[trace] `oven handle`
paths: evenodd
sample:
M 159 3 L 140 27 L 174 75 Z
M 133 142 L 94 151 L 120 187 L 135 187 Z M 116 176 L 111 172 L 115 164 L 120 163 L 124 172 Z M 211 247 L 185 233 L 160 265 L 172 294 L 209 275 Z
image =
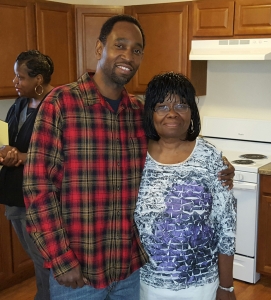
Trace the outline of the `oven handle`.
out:
M 246 183 L 248 182 L 244 183 L 235 181 L 233 183 L 234 186 L 233 187 L 234 189 L 247 190 L 257 190 L 257 184 L 251 183 Z

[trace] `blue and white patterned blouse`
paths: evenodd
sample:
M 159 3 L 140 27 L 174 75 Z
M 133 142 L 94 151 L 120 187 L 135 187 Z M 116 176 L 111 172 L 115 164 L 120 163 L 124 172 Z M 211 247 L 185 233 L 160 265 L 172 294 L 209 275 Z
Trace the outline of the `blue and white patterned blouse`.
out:
M 236 207 L 236 200 L 231 192 L 221 184 L 216 174 L 224 168 L 221 153 L 210 144 L 199 137 L 192 153 L 184 162 L 176 164 L 162 164 L 157 162 L 148 154 L 145 164 L 135 214 L 135 219 L 140 235 L 141 240 L 150 258 L 150 262 L 141 268 L 141 280 L 150 286 L 177 290 L 206 284 L 215 281 L 218 277 L 218 253 L 233 255 L 235 251 Z

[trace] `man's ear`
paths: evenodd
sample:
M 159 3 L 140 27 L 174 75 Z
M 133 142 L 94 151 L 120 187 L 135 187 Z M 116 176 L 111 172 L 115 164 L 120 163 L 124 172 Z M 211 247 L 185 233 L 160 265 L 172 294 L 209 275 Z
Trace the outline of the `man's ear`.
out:
M 97 60 L 100 60 L 102 55 L 103 48 L 104 46 L 102 42 L 98 39 L 96 42 L 95 51 L 95 53 Z

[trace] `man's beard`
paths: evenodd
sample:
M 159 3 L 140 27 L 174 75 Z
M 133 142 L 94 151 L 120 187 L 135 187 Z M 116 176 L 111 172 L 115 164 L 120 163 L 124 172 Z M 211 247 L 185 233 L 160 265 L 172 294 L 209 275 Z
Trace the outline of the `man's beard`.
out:
M 126 84 L 131 80 L 134 75 L 134 73 L 132 73 L 129 77 L 121 76 L 117 76 L 115 72 L 113 71 L 115 70 L 113 70 L 110 77 L 112 81 L 120 87 L 124 86 Z

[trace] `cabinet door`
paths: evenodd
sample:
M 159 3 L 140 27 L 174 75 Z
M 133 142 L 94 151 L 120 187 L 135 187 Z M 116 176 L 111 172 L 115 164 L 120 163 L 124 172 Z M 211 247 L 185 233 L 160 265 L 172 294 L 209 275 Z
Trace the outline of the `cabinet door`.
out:
M 7 220 L 4 215 L 4 206 L 0 204 L 0 229 L 1 227 L 0 234 L 0 279 L 1 283 L 3 283 L 5 279 L 11 276 L 12 274 L 12 253 L 10 235 L 11 229 L 10 224 Z
M 138 19 L 144 31 L 146 39 L 146 46 L 144 50 L 144 55 L 143 60 L 139 69 L 132 80 L 132 93 L 144 93 L 147 87 L 147 83 L 151 80 L 153 76 L 162 72 L 169 71 L 182 72 L 183 74 L 187 74 L 187 56 L 188 20 L 188 5 L 180 3 L 170 3 L 172 4 L 143 5 L 133 6 L 130 8 L 126 8 L 131 10 L 131 14 Z
M 236 0 L 235 18 L 234 29 L 234 35 L 260 35 L 271 34 L 271 0 Z
M 0 0 L 0 63 L 1 67 L 0 78 L 0 98 L 16 97 L 17 95 L 12 81 L 14 77 L 14 64 L 17 56 L 23 51 L 36 48 L 35 28 L 34 17 L 34 4 L 21 0 Z
M 52 2 L 40 2 L 36 4 L 36 16 L 37 38 L 38 49 L 51 57 L 54 63 L 54 71 L 51 82 L 53 86 L 57 86 L 71 82 L 76 80 L 76 64 L 75 41 L 74 9 L 72 5 Z
M 196 1 L 192 3 L 193 15 L 193 37 L 218 36 L 216 37 L 228 36 L 232 36 L 233 34 L 234 5 L 234 1 L 222 0 L 224 1 L 217 1 L 209 0 L 207 1 Z
M 95 71 L 97 62 L 95 55 L 95 48 L 96 42 L 100 32 L 100 30 L 104 22 L 113 15 L 122 14 L 124 9 L 123 7 L 113 6 L 75 6 L 76 12 L 76 36 L 77 58 L 77 77 L 81 76 L 81 75 L 87 71 Z
M 34 269 L 32 261 L 26 253 L 22 247 L 14 231 L 10 222 L 5 218 L 4 213 L 5 209 L 3 205 L 0 205 L 0 263 L 0 291 L 33 276 L 34 276 Z
M 260 175 L 260 193 L 259 212 L 258 231 L 257 254 L 257 272 L 262 274 L 271 275 L 271 229 L 270 231 L 271 225 L 271 176 L 265 175 Z

